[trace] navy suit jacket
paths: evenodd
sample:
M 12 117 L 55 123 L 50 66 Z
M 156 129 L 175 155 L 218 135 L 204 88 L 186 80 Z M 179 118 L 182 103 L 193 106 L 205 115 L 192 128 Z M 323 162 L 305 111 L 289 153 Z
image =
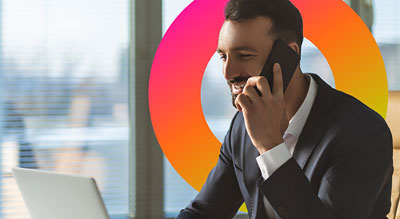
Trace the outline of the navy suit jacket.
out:
M 318 86 L 317 94 L 309 116 L 300 135 L 292 157 L 277 170 L 267 179 L 263 180 L 255 158 L 260 155 L 258 150 L 253 146 L 245 128 L 244 121 L 242 113 L 237 113 L 233 119 L 229 130 L 221 147 L 218 163 L 210 173 L 200 192 L 190 204 L 179 213 L 178 219 L 198 218 L 217 219 L 232 218 L 244 201 L 247 207 L 250 218 L 255 219 L 268 218 L 262 200 L 264 195 L 272 205 L 278 218 L 303 219 L 352 219 L 385 218 L 390 209 L 391 182 L 393 169 L 392 149 L 392 137 L 384 119 L 375 112 L 356 99 L 342 92 L 333 89 L 315 74 L 311 74 Z

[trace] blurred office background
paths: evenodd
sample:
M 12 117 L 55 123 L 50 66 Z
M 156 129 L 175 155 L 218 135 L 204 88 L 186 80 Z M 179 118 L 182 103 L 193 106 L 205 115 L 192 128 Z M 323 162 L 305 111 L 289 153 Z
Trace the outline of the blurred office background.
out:
M 0 195 L 0 218 L 29 218 L 28 214 L 11 173 L 12 166 L 42 169 L 93 176 L 97 181 L 108 211 L 113 219 L 127 216 L 138 218 L 172 218 L 193 199 L 197 192 L 180 177 L 162 154 L 153 135 L 147 108 L 147 85 L 151 62 L 159 41 L 177 15 L 193 1 L 187 0 L 0 0 Z M 346 2 L 356 10 L 370 28 L 381 50 L 387 71 L 389 90 L 400 90 L 400 2 L 396 0 L 354 0 Z M 204 115 L 215 136 L 222 141 L 235 110 L 231 105 L 229 90 L 223 77 L 220 59 L 215 54 L 211 59 L 203 77 L 201 98 Z M 302 71 L 317 73 L 331 85 L 335 85 L 329 65 L 318 49 L 305 39 L 302 54 Z
M 28 218 L 28 214 L 10 171 L 11 166 L 34 168 L 95 176 L 108 210 L 113 215 L 123 215 L 129 213 L 129 158 L 128 77 L 129 68 L 128 59 L 129 47 L 130 11 L 129 0 L 0 0 L 0 166 L 0 218 Z

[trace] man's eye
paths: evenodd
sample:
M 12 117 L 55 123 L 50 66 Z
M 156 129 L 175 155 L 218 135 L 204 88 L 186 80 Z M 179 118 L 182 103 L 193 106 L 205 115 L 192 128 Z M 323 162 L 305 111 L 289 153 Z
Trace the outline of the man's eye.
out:
M 220 59 L 225 60 L 226 58 L 226 56 L 222 55 L 221 54 Z
M 244 59 L 252 57 L 254 55 L 248 54 L 240 54 L 241 59 L 242 58 L 246 58 Z

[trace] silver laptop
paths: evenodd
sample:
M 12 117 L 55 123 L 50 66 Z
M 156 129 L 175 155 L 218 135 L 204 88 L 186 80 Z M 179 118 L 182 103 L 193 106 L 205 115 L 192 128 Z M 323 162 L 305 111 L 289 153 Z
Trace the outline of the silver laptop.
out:
M 21 193 L 32 219 L 109 219 L 104 203 L 94 179 L 90 177 L 68 174 L 63 174 L 46 171 L 20 168 L 14 167 L 12 170 Z

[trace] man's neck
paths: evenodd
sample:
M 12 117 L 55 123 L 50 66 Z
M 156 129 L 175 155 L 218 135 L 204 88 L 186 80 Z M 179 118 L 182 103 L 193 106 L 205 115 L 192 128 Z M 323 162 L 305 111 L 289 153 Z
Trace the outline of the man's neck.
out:
M 297 69 L 292 78 L 284 94 L 285 101 L 286 113 L 288 120 L 290 120 L 294 115 L 300 107 L 304 100 L 307 94 L 309 86 L 309 80 L 306 75 L 303 74 L 300 69 Z

